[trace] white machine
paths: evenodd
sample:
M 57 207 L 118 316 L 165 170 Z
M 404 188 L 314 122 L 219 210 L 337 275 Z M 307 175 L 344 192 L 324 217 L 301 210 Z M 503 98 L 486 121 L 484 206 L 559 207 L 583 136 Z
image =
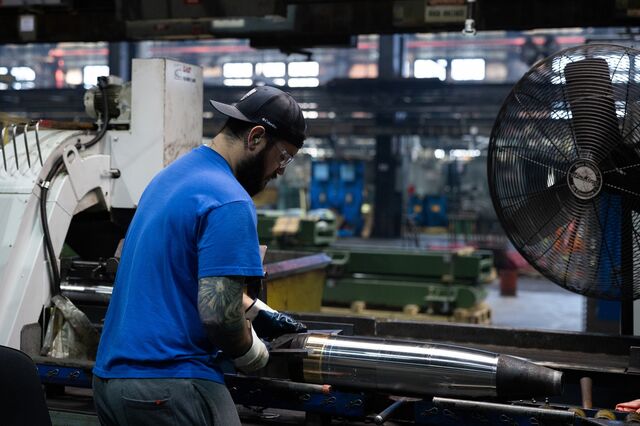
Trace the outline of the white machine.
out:
M 88 113 L 103 117 L 104 95 L 112 120 L 106 132 L 91 132 L 84 130 L 60 130 L 45 128 L 43 123 L 26 123 L 3 128 L 2 161 L 0 165 L 0 344 L 21 349 L 21 333 L 26 325 L 37 323 L 44 308 L 50 305 L 52 282 L 51 259 L 57 263 L 73 216 L 88 209 L 107 210 L 114 208 L 134 209 L 144 189 L 155 174 L 180 155 L 201 144 L 203 92 L 201 68 L 167 59 L 134 59 L 131 85 L 120 85 L 111 77 L 105 90 L 90 90 L 84 98 Z M 40 197 L 44 192 L 46 199 L 46 220 L 54 256 L 48 256 L 41 217 Z M 46 177 L 61 164 L 60 157 L 64 165 L 48 184 Z

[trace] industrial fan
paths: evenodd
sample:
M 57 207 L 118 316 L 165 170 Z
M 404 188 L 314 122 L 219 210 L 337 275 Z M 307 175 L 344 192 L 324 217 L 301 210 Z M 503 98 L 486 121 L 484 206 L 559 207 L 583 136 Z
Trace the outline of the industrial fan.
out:
M 622 46 L 595 44 L 569 48 L 538 62 L 514 87 L 504 102 L 492 131 L 488 155 L 488 178 L 494 208 L 510 240 L 527 261 L 545 276 L 559 285 L 580 294 L 601 299 L 618 300 L 628 305 L 640 296 L 640 51 Z

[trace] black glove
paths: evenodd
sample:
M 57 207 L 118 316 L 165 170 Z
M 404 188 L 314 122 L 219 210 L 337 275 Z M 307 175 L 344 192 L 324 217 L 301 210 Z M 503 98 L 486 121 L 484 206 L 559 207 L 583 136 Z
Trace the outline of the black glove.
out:
M 302 333 L 307 331 L 307 327 L 288 315 L 274 310 L 262 302 L 257 298 L 253 305 L 247 309 L 245 316 L 252 321 L 252 325 L 259 337 L 266 339 L 274 339 L 284 334 L 295 333 Z

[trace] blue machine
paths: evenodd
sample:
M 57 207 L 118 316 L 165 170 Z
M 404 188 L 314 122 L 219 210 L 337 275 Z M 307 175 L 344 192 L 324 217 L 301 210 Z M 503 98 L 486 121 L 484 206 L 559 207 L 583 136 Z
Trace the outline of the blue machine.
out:
M 421 198 L 417 195 L 411 194 L 408 199 L 408 217 L 416 226 L 425 227 L 448 227 L 447 208 L 447 201 L 446 196 L 428 195 Z
M 338 232 L 338 236 L 350 236 L 359 235 L 362 229 L 363 221 L 361 214 L 361 208 L 363 201 L 364 179 L 364 163 L 360 161 L 333 161 L 312 162 L 312 169 L 310 191 L 310 205 L 311 209 L 325 208 L 333 210 L 342 216 L 344 220 Z
M 425 196 L 423 201 L 422 216 L 423 219 L 422 226 L 431 227 L 448 227 L 447 210 L 447 201 L 445 196 L 428 195 Z

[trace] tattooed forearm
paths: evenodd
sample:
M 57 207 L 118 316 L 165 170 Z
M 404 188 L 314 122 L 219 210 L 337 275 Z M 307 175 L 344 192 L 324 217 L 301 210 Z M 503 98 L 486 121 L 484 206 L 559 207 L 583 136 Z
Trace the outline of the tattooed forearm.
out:
M 241 355 L 251 346 L 251 339 L 244 316 L 244 311 L 242 307 L 242 284 L 229 277 L 206 277 L 199 280 L 198 299 L 198 308 L 201 319 L 211 339 L 224 351 L 232 356 Z

